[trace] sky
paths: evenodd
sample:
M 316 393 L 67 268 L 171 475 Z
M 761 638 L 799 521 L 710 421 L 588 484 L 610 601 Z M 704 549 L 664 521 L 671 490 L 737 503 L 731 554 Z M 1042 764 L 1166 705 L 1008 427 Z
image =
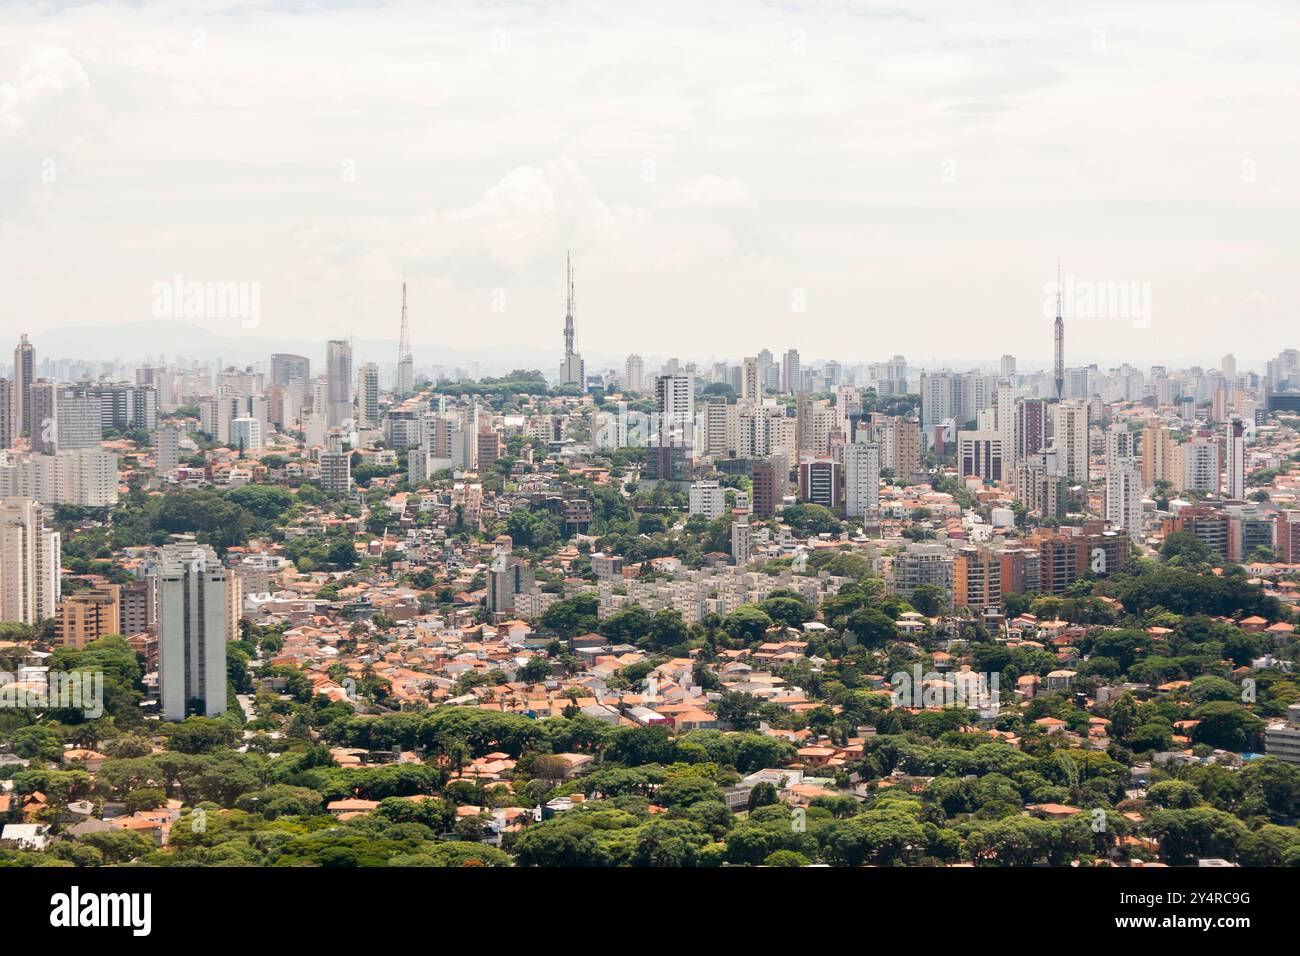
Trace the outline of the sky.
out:
M 6 3 L 0 32 L 0 342 L 57 328 L 176 318 L 228 336 L 397 338 L 404 274 L 415 344 L 470 349 L 506 343 L 556 349 L 562 346 L 565 253 L 571 250 L 577 281 L 577 348 L 593 354 L 639 353 L 705 361 L 797 347 L 807 360 L 876 361 L 900 352 L 915 363 L 1016 354 L 1023 362 L 1048 359 L 1058 263 L 1066 286 L 1067 359 L 1216 365 L 1227 351 L 1249 366 L 1295 345 L 1300 284 L 1300 20 L 1288 2 L 797 2 L 312 2 Z M 158 293 L 177 282 L 240 285 L 256 292 L 257 316 L 170 312 Z

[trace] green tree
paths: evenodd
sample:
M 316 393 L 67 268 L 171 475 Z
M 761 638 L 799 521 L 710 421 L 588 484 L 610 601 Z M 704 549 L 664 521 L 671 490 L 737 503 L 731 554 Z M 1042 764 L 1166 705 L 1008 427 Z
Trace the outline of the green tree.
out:
M 538 683 L 550 676 L 552 672 L 552 663 L 546 656 L 538 655 L 529 658 L 516 672 L 516 679 L 528 683 Z
M 233 747 L 238 735 L 236 727 L 230 720 L 222 718 L 190 717 L 183 721 L 172 725 L 168 729 L 168 745 L 170 749 L 185 754 L 199 754 L 210 753 L 217 749 Z
M 753 695 L 741 692 L 732 691 L 723 694 L 715 705 L 715 712 L 719 719 L 729 724 L 734 730 L 743 731 L 756 729 L 759 725 L 759 715 L 762 701 Z
M 944 589 L 932 584 L 922 584 L 914 588 L 908 601 L 916 611 L 928 617 L 934 617 L 940 613 L 946 605 L 948 595 Z
M 685 643 L 688 638 L 688 630 L 680 611 L 673 609 L 664 609 L 657 612 L 653 617 L 647 641 L 652 648 L 663 649 L 677 646 Z
M 598 626 L 597 614 L 599 599 L 594 593 L 584 592 L 555 602 L 549 606 L 542 616 L 542 624 L 565 637 L 569 637 L 594 631 Z
M 1192 738 L 1196 742 L 1228 750 L 1241 751 L 1258 747 L 1265 724 L 1244 707 L 1231 701 L 1215 700 L 1197 707 L 1191 716 L 1198 722 L 1192 731 Z
M 1111 709 L 1109 716 L 1111 721 L 1110 734 L 1115 740 L 1124 741 L 1130 739 L 1137 723 L 1137 703 L 1130 692 L 1125 691 L 1119 698 Z
M 802 598 L 792 593 L 774 593 L 757 606 L 776 624 L 798 629 L 806 622 L 814 620 L 816 612 Z
M 849 614 L 845 624 L 846 634 L 851 634 L 858 643 L 868 647 L 880 647 L 898 639 L 897 627 L 894 621 L 879 609 L 874 607 L 861 607 Z
M 772 626 L 772 619 L 760 607 L 750 604 L 744 604 L 727 614 L 722 623 L 723 629 L 729 636 L 752 644 L 762 640 L 765 636 L 768 628 Z
M 1209 564 L 1214 560 L 1215 554 L 1202 540 L 1190 532 L 1178 531 L 1167 536 L 1161 548 L 1161 556 L 1165 561 L 1185 566 L 1200 566 Z

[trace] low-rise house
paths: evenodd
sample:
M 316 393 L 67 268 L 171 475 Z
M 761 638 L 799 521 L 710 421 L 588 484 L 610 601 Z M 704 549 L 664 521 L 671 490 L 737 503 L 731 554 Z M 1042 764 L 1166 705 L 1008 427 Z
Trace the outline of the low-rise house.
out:
M 0 847 L 11 849 L 33 851 L 44 851 L 50 843 L 49 833 L 51 828 L 48 824 L 26 823 L 19 824 L 6 824 L 0 832 Z
M 366 800 L 355 798 L 347 798 L 333 801 L 326 805 L 326 811 L 341 819 L 349 819 L 358 815 L 370 813 L 379 806 L 379 801 Z

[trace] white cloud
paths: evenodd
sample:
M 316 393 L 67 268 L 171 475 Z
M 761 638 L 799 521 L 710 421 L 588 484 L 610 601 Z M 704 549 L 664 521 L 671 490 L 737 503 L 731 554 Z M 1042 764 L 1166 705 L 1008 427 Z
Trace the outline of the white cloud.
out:
M 508 5 L 456 1 L 308 5 L 209 0 L 180 7 L 167 3 L 7 4 L 0 82 L 0 339 L 57 325 L 144 317 L 142 291 L 169 274 L 262 281 L 266 335 L 325 337 L 394 321 L 394 283 L 404 264 L 430 320 L 415 327 L 416 341 L 471 347 L 483 340 L 555 343 L 565 249 L 574 249 L 582 303 L 579 344 L 593 351 L 649 350 L 636 336 L 653 335 L 666 352 L 746 355 L 764 346 L 849 359 L 944 347 L 956 355 L 1048 355 L 1051 341 L 1026 324 L 1059 257 L 1078 275 L 1153 282 L 1155 302 L 1181 334 L 1113 343 L 1115 357 L 1166 360 L 1165 348 L 1262 356 L 1292 343 L 1296 242 L 1289 225 L 1300 202 L 1300 136 L 1292 122 L 1299 25 L 1284 2 L 1257 2 L 1228 23 L 1211 8 L 1165 1 L 1128 8 L 1097 0 L 1051 7 L 996 0 L 974 10 L 953 0 L 894 7 L 843 3 L 671 2 L 664 8 L 614 8 L 592 1 Z M 1234 343 L 1233 307 L 1250 310 L 1252 343 Z M 787 305 L 792 287 L 807 289 L 810 311 L 794 323 Z M 485 311 L 495 289 L 510 290 L 506 313 Z M 57 162 L 57 182 L 42 181 L 43 160 Z
M 67 100 L 88 90 L 89 80 L 81 64 L 64 49 L 56 46 L 40 46 L 10 52 L 5 59 L 12 62 L 20 52 L 21 57 L 12 69 L 12 78 L 0 84 L 0 136 L 17 138 L 57 119 Z
M 64 48 L 49 45 L 0 49 L 0 223 L 31 216 L 33 198 L 56 183 L 61 173 L 76 160 L 69 151 L 82 143 L 92 122 L 89 106 L 90 82 L 81 64 Z
M 681 201 L 686 205 L 710 207 L 743 206 L 751 204 L 755 197 L 740 179 L 724 177 L 713 174 L 707 174 L 688 183 L 681 191 Z

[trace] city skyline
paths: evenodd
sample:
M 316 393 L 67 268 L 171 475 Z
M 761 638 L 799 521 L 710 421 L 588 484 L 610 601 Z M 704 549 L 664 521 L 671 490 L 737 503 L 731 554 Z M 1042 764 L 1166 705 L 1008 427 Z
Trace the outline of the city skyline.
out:
M 513 915 L 562 915 L 581 932 L 601 923 L 576 907 L 584 872 L 612 888 L 632 868 L 672 888 L 758 879 L 775 888 L 809 868 L 877 902 L 910 940 L 942 909 L 955 929 L 1009 908 L 1036 940 L 1133 928 L 1245 930 L 1287 918 L 1269 881 L 1300 865 L 1300 342 L 1297 338 L 1300 10 L 1279 0 L 1209 3 L 1012 0 L 720 0 L 631 6 L 579 0 L 12 0 L 0 40 L 0 871 L 23 875 L 6 901 L 21 931 L 83 927 L 187 941 L 219 913 L 218 938 L 248 940 L 253 907 L 282 935 L 329 892 L 362 889 L 367 908 L 340 906 L 303 939 L 374 938 L 384 916 L 429 920 L 431 900 L 455 900 L 448 929 L 506 926 Z M 509 870 L 537 894 L 465 893 Z M 722 907 L 732 946 L 748 937 Z
M 103 329 L 56 329 L 50 334 L 58 344 L 53 350 L 38 348 L 37 369 L 49 362 L 77 367 L 130 368 L 165 359 L 211 366 L 224 357 L 221 368 L 269 366 L 271 352 L 296 349 L 310 356 L 312 361 L 325 363 L 329 340 L 251 338 L 247 336 L 213 337 L 174 348 L 128 344 L 110 357 L 89 358 L 103 349 L 67 345 L 72 339 L 104 332 Z M 411 353 L 417 371 L 427 376 L 432 372 L 468 381 L 476 374 L 495 376 L 517 369 L 535 369 L 556 380 L 556 359 L 563 365 L 564 347 L 526 346 L 507 348 L 495 346 L 483 349 L 444 349 L 416 346 Z M 1155 357 L 1148 361 L 1128 358 L 1104 359 L 1087 352 L 1075 357 L 1066 349 L 1063 368 L 1115 371 L 1126 366 L 1139 371 L 1162 368 L 1174 371 L 1217 368 L 1229 357 L 1240 372 L 1262 373 L 1277 353 L 1292 348 L 1283 336 L 1274 347 L 1261 342 L 1258 357 L 1230 352 L 1177 361 Z M 772 348 L 759 341 L 758 348 L 746 348 L 723 354 L 700 354 L 674 348 L 667 342 L 662 353 L 634 349 L 623 353 L 575 350 L 575 358 L 582 358 L 589 372 L 618 371 L 632 355 L 659 366 L 675 361 L 703 369 L 719 363 L 740 364 L 747 355 Z M 981 355 L 955 356 L 916 354 L 904 357 L 910 370 L 997 371 L 1001 358 L 1012 355 L 1020 372 L 1054 376 L 1055 362 L 1052 356 L 998 354 L 993 344 Z M 393 361 L 391 353 L 400 346 L 400 339 L 370 339 L 348 336 L 359 360 L 376 363 L 387 374 L 395 376 L 401 363 Z M 804 362 L 820 367 L 833 362 L 847 368 L 865 367 L 890 360 L 891 356 L 873 353 L 835 357 L 803 352 L 795 345 Z M 128 325 L 134 335 L 153 340 L 161 329 L 171 331 L 185 328 L 180 322 L 153 322 Z M 0 352 L 0 370 L 12 370 Z
M 913 369 L 992 369 L 1011 358 L 1023 372 L 1051 371 L 1057 400 L 1061 399 L 1066 368 L 1096 369 L 1143 368 L 1141 360 L 1108 361 L 1086 351 L 1097 347 L 1089 322 L 1108 312 L 1125 319 L 1135 329 L 1149 329 L 1152 320 L 1150 289 L 1136 283 L 1090 283 L 1062 273 L 1058 264 L 1057 280 L 1044 289 L 1044 309 L 1052 314 L 1052 361 L 1003 352 L 1001 358 L 916 356 L 906 362 Z M 108 335 L 113 357 L 104 367 L 180 357 L 189 362 L 210 361 L 214 353 L 224 368 L 223 347 L 244 356 L 257 354 L 260 365 L 267 350 L 297 348 L 321 359 L 322 346 L 328 365 L 330 348 L 343 343 L 351 358 L 358 337 L 325 341 L 292 341 L 210 334 L 201 346 L 189 340 L 170 349 L 157 336 L 189 328 L 180 321 L 155 320 L 149 322 L 53 330 L 56 362 L 85 364 L 65 353 L 84 354 L 87 350 L 86 336 Z M 259 327 L 260 293 L 244 284 L 188 281 L 179 275 L 155 287 L 155 299 L 182 314 L 214 313 L 250 329 Z M 506 348 L 494 345 L 483 351 L 424 347 L 425 364 L 434 374 L 465 378 L 464 361 L 478 374 L 495 374 L 526 367 L 552 369 L 547 348 L 521 344 Z M 566 251 L 563 343 L 558 374 L 545 373 L 562 384 L 586 386 L 588 370 L 616 372 L 628 357 L 644 358 L 638 353 L 598 353 L 590 364 L 576 346 L 576 299 L 572 253 Z M 416 352 L 411 343 L 406 276 L 402 278 L 397 363 L 383 362 L 383 367 L 393 369 L 393 386 L 399 395 L 410 394 L 414 384 Z M 689 351 L 644 356 L 668 364 L 714 365 L 734 359 L 737 354 L 705 355 Z M 797 345 L 786 352 L 816 365 L 868 366 L 874 359 L 840 352 L 834 359 L 801 353 Z M 1227 353 L 1216 360 L 1248 373 L 1266 370 L 1270 358 Z M 1067 359 L 1065 333 L 1066 319 L 1082 333 L 1084 354 Z M 1149 369 L 1204 368 L 1204 360 L 1170 361 L 1166 358 L 1145 363 Z M 392 348 L 392 339 L 363 340 L 362 355 L 369 360 Z M 19 337 L 31 363 L 31 337 L 25 332 Z M 243 359 L 233 358 L 231 368 L 239 365 Z M 906 359 L 896 352 L 890 361 Z M 122 330 L 132 334 L 118 338 Z

